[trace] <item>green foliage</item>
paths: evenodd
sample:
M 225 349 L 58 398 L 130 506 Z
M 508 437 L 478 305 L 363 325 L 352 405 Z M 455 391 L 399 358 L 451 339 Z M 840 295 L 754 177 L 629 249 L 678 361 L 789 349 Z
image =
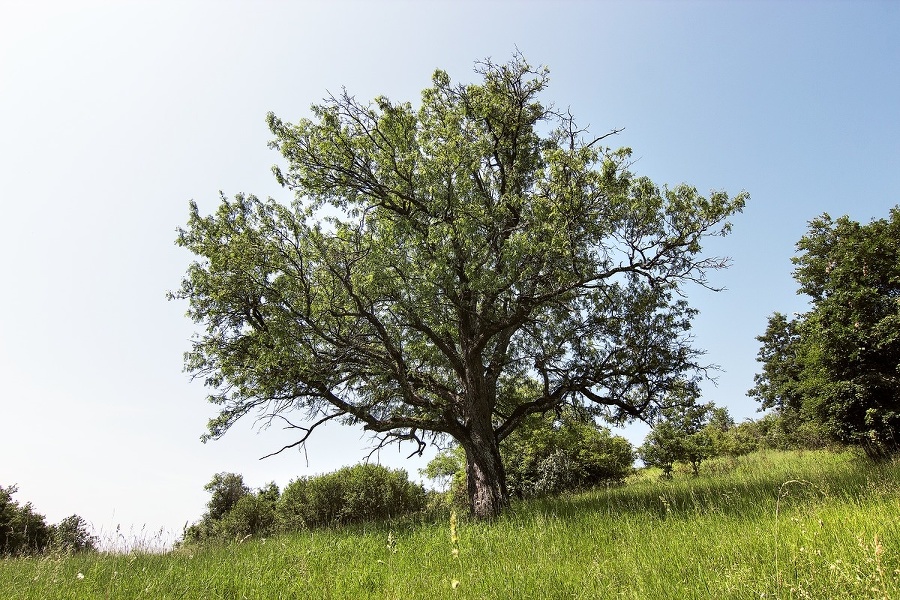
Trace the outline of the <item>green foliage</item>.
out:
M 209 519 L 219 520 L 235 506 L 241 498 L 249 493 L 250 489 L 244 484 L 242 474 L 228 473 L 217 473 L 204 488 L 211 496 L 207 506 Z
M 674 463 L 680 461 L 690 465 L 695 476 L 699 474 L 700 463 L 705 459 L 715 454 L 714 440 L 721 437 L 722 429 L 728 427 L 731 422 L 726 410 L 722 409 L 717 411 L 712 403 L 696 404 L 694 391 L 687 387 L 682 387 L 673 391 L 671 405 L 662 411 L 661 415 L 664 420 L 656 423 L 638 452 L 644 463 L 649 466 L 662 468 L 664 477 L 670 477 Z M 714 416 L 716 421 L 712 422 Z
M 638 448 L 638 455 L 646 466 L 661 468 L 663 477 L 671 478 L 675 462 L 679 460 L 678 451 L 679 434 L 674 425 L 668 421 L 664 421 L 655 425 L 645 438 L 644 443 Z
M 810 296 L 813 308 L 791 320 L 777 312 L 771 317 L 765 333 L 757 339 L 763 344 L 757 359 L 764 365 L 748 395 L 756 397 L 764 408 L 774 408 L 794 422 L 815 422 L 834 440 L 863 447 L 870 456 L 883 456 L 898 449 L 900 421 L 900 208 L 894 207 L 886 219 L 874 220 L 865 226 L 845 216 L 835 220 L 826 214 L 810 222 L 808 232 L 797 244 L 800 255 L 793 259 L 799 292 Z
M 274 482 L 254 492 L 244 484 L 243 475 L 225 472 L 216 474 L 203 488 L 212 495 L 207 504 L 207 511 L 200 520 L 185 529 L 183 541 L 189 543 L 215 539 L 235 540 L 254 535 L 266 535 L 272 533 L 275 527 L 275 507 L 280 495 L 279 489 Z
M 11 497 L 17 492 L 17 486 L 6 487 L 0 486 L 0 557 L 11 555 L 25 555 L 41 553 L 48 547 L 51 537 L 51 530 L 47 525 L 43 515 L 35 512 L 30 502 L 21 505 Z
M 291 531 L 312 528 L 370 521 L 387 520 L 423 510 L 426 504 L 426 495 L 423 488 L 409 480 L 406 471 L 389 469 L 380 465 L 367 463 L 344 468 L 324 475 L 295 479 L 286 487 L 277 505 L 277 518 L 281 529 Z
M 814 421 L 799 421 L 779 412 L 772 412 L 757 420 L 749 420 L 730 427 L 720 439 L 714 443 L 715 455 L 740 456 L 760 450 L 815 450 L 833 446 L 837 447 L 821 424 Z
M 607 428 L 599 427 L 588 417 L 569 410 L 564 410 L 558 414 L 533 415 L 515 432 L 505 439 L 501 446 L 510 492 L 521 497 L 546 494 L 553 494 L 584 489 L 606 483 L 619 483 L 633 471 L 634 451 L 629 441 L 620 436 L 613 436 Z
M 93 552 L 97 551 L 98 538 L 92 534 L 86 521 L 78 515 L 74 514 L 51 526 L 50 530 L 51 548 L 56 551 L 72 553 L 77 552 Z
M 497 516 L 506 499 L 499 444 L 531 414 L 545 413 L 568 403 L 593 405 L 600 416 L 617 421 L 652 416 L 673 382 L 700 376 L 699 352 L 691 347 L 688 333 L 695 310 L 684 300 L 683 287 L 688 281 L 708 285 L 707 272 L 727 266 L 727 260 L 700 256 L 704 239 L 729 233 L 729 217 L 742 210 L 747 196 L 714 191 L 707 198 L 687 184 L 667 189 L 629 171 L 631 150 L 605 148 L 576 124 L 571 114 L 541 103 L 549 75 L 517 55 L 507 64 L 478 63 L 478 84 L 453 84 L 445 72 L 437 70 L 418 107 L 381 96 L 366 104 L 345 93 L 312 107 L 312 117 L 291 124 L 269 114 L 272 143 L 287 163 L 274 174 L 296 196 L 291 206 L 240 194 L 205 217 L 192 202 L 187 227 L 179 231 L 177 243 L 197 256 L 174 297 L 189 301 L 188 315 L 202 328 L 186 357 L 186 369 L 205 379 L 220 414 L 209 422 L 206 439 L 220 438 L 237 420 L 254 411 L 273 417 L 297 412 L 308 420 L 295 447 L 327 420 L 362 425 L 388 442 L 391 438 L 416 442 L 452 437 L 467 453 L 472 511 L 483 517 Z M 522 395 L 522 382 L 541 381 Z
M 275 515 L 275 508 L 278 497 L 261 492 L 243 495 L 232 508 L 222 517 L 216 528 L 216 535 L 232 540 L 254 535 L 261 536 L 271 534 L 275 529 L 276 520 Z

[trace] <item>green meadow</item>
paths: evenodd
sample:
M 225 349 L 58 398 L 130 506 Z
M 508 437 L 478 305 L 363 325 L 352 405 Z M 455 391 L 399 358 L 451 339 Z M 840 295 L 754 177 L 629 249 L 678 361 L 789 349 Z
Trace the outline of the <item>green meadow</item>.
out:
M 650 469 L 639 471 L 623 485 L 555 498 L 517 502 L 499 519 L 489 524 L 459 518 L 454 537 L 448 513 L 345 529 L 321 530 L 225 544 L 180 548 L 167 553 L 88 554 L 0 560 L 0 599 L 189 598 L 232 599 L 383 598 L 387 599 L 508 598 L 736 598 L 888 599 L 900 597 L 900 461 L 874 464 L 851 452 L 766 452 L 735 459 L 721 458 L 703 464 L 699 478 L 680 471 L 669 481 Z

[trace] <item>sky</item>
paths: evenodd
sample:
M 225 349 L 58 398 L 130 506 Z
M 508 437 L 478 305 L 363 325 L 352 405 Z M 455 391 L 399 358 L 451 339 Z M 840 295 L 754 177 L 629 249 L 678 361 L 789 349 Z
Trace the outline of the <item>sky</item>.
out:
M 258 458 L 295 440 L 292 433 L 242 422 L 220 440 L 202 444 L 199 439 L 214 412 L 202 384 L 183 371 L 183 354 L 196 327 L 184 316 L 186 304 L 166 299 L 166 292 L 177 289 L 192 257 L 174 244 L 176 228 L 185 225 L 191 198 L 204 214 L 215 210 L 219 196 L 242 192 L 289 200 L 270 172 L 280 157 L 268 148 L 267 111 L 291 122 L 309 115 L 310 105 L 344 88 L 361 100 L 381 95 L 415 104 L 436 68 L 445 69 L 456 82 L 476 82 L 473 66 L 480 59 L 508 60 L 517 49 L 533 64 L 549 66 L 551 83 L 543 99 L 565 109 L 597 134 L 624 127 L 609 143 L 634 149 L 634 171 L 661 184 L 689 183 L 701 190 L 749 191 L 751 198 L 729 237 L 708 243 L 707 253 L 732 257 L 733 266 L 710 277 L 724 292 L 689 288 L 689 301 L 701 311 L 693 326 L 696 343 L 720 369 L 716 383 L 704 385 L 704 400 L 728 407 L 736 421 L 758 417 L 756 402 L 746 396 L 757 370 L 758 341 L 770 313 L 804 311 L 807 301 L 797 294 L 790 260 L 809 220 L 825 212 L 867 222 L 900 203 L 900 2 L 634 2 L 544 1 L 312 2 L 163 0 L 152 2 L 0 0 L 0 486 L 18 485 L 17 501 L 31 503 L 51 524 L 77 512 L 105 539 L 169 543 L 202 514 L 208 497 L 202 486 L 218 471 L 238 472 L 252 488 L 334 470 L 365 459 L 372 442 L 357 429 L 328 426 L 311 439 L 306 453 L 290 451 L 262 461 Z M 411 449 L 390 448 L 373 457 L 418 479 L 426 459 L 405 460 Z M 633 426 L 624 434 L 639 444 L 645 430 Z

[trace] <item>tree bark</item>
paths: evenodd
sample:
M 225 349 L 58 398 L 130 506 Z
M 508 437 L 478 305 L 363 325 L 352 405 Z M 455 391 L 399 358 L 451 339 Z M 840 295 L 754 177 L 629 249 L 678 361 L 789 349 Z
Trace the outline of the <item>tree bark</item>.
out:
M 469 498 L 471 514 L 476 518 L 489 520 L 498 517 L 508 502 L 505 473 L 499 450 L 499 446 L 490 423 L 486 425 L 470 427 L 468 439 L 460 440 L 466 456 L 467 489 Z

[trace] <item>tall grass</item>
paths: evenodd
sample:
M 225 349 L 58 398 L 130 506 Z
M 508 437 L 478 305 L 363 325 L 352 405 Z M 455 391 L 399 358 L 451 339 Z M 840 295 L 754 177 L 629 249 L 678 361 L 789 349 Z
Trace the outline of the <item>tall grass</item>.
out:
M 0 561 L 0 598 L 636 598 L 900 598 L 900 463 L 874 465 L 849 453 L 768 453 L 744 458 L 709 462 L 698 479 L 682 474 L 667 482 L 650 471 L 643 472 L 624 485 L 571 496 L 518 503 L 494 524 L 459 520 L 456 542 L 451 537 L 450 516 L 312 532 L 225 545 L 182 549 L 161 555 L 140 553 L 49 557 Z

